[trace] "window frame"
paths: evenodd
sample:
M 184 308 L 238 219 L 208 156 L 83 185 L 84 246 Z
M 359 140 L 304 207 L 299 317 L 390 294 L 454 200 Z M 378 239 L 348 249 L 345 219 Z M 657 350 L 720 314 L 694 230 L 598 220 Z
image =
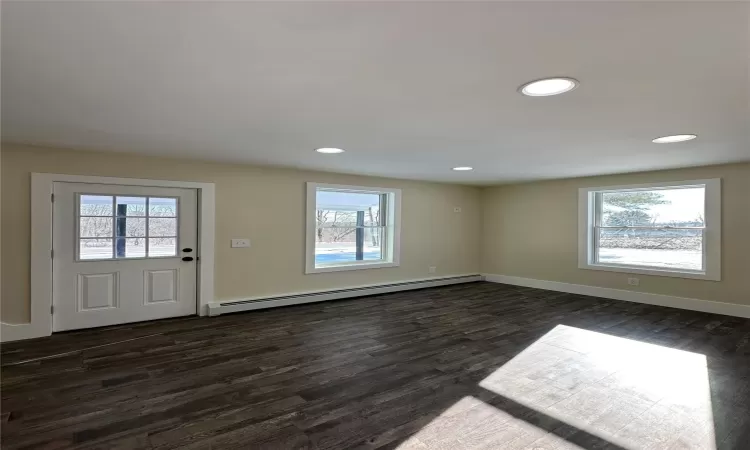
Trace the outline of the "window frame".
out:
M 309 274 L 381 268 L 396 267 L 400 265 L 401 200 L 401 190 L 390 188 L 329 184 L 313 182 L 306 182 L 307 191 L 306 212 L 306 230 L 305 273 Z M 317 227 L 316 218 L 317 205 L 316 194 L 319 189 L 334 191 L 387 195 L 384 224 L 380 225 L 384 230 L 381 248 L 382 259 L 375 261 L 345 262 L 316 267 L 315 258 L 316 232 Z
M 580 188 L 578 200 L 578 253 L 579 269 L 583 269 L 649 275 L 717 281 L 721 281 L 721 178 L 706 179 L 627 185 Z M 597 213 L 602 207 L 596 203 L 603 197 L 597 194 L 610 192 L 685 188 L 705 185 L 703 248 L 703 270 L 698 271 L 673 269 L 622 264 L 603 264 L 595 261 L 596 250 L 598 243 L 596 236 L 596 227 L 600 218 Z
M 75 263 L 144 260 L 178 258 L 180 251 L 180 217 L 181 211 L 180 198 L 176 196 L 132 195 L 110 194 L 95 194 L 87 192 L 76 192 L 75 197 L 75 259 Z M 116 236 L 116 221 L 119 216 L 116 209 L 117 197 L 145 198 L 144 216 L 130 216 L 130 218 L 145 219 L 145 235 L 140 238 L 144 238 L 145 255 L 134 257 L 116 257 L 117 242 L 118 238 L 130 239 L 126 237 Z M 81 196 L 101 196 L 112 197 L 112 215 L 102 216 L 95 216 L 81 215 Z M 95 217 L 112 219 L 112 234 L 108 237 L 81 237 L 81 217 Z M 112 241 L 112 255 L 107 258 L 81 258 L 80 246 L 82 241 L 94 239 L 107 240 Z M 160 218 L 174 218 L 176 223 L 176 236 L 150 236 L 149 229 L 150 219 L 158 219 Z M 177 216 L 151 216 L 149 210 L 151 198 L 174 199 L 177 210 Z M 175 255 L 153 256 L 149 255 L 149 239 L 163 238 L 175 239 Z

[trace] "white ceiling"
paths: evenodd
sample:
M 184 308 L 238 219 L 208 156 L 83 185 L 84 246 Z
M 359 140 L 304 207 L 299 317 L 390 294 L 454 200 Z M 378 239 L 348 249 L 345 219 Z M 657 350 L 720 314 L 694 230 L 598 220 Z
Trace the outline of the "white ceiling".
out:
M 572 3 L 360 2 L 151 2 L 4 2 L 2 6 L 2 133 L 5 141 L 287 166 L 393 177 L 482 184 L 634 171 L 750 160 L 749 5 L 743 2 Z M 526 98 L 515 91 L 521 83 L 553 75 L 571 76 L 581 81 L 579 89 L 558 97 Z M 684 133 L 699 134 L 697 141 L 657 146 L 649 141 L 657 136 Z M 318 155 L 313 149 L 333 146 L 348 150 L 342 155 Z M 475 166 L 474 172 L 452 172 L 456 165 Z

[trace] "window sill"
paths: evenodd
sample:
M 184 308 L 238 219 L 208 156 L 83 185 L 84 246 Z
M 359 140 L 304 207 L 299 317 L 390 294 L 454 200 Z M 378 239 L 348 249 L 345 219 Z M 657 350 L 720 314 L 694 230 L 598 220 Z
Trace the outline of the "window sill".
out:
M 398 267 L 399 263 L 389 262 L 373 262 L 371 263 L 361 263 L 349 264 L 333 265 L 308 268 L 306 270 L 306 274 L 333 272 L 346 271 L 371 269 L 385 268 L 392 267 Z
M 669 277 L 693 279 L 698 279 L 712 281 L 721 281 L 720 275 L 707 272 L 689 271 L 684 271 L 644 267 L 620 265 L 612 265 L 583 263 L 579 265 L 579 269 L 593 270 L 648 275 Z

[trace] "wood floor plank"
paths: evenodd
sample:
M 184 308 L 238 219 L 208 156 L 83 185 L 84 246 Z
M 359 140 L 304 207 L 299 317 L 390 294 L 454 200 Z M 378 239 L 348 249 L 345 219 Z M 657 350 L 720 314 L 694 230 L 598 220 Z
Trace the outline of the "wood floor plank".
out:
M 48 338 L 2 344 L 1 416 L 2 448 L 117 449 L 386 449 L 495 448 L 499 449 L 664 448 L 746 449 L 750 424 L 750 320 L 515 286 L 482 282 L 206 318 L 191 317 L 56 334 Z

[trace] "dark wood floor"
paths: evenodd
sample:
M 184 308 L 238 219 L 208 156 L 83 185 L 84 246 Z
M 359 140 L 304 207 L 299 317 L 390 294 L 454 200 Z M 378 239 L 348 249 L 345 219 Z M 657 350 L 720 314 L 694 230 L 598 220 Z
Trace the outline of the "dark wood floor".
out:
M 37 340 L 2 345 L 2 448 L 222 449 L 227 448 L 329 449 L 436 448 L 562 449 L 567 448 L 666 449 L 689 448 L 750 449 L 750 320 L 491 283 L 475 283 L 208 318 L 190 318 L 60 334 Z

